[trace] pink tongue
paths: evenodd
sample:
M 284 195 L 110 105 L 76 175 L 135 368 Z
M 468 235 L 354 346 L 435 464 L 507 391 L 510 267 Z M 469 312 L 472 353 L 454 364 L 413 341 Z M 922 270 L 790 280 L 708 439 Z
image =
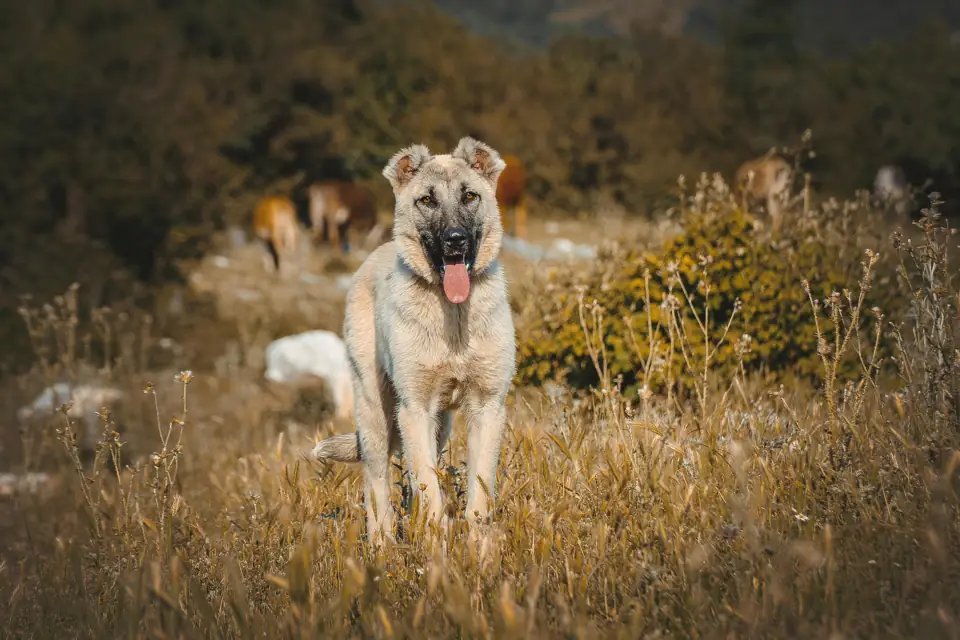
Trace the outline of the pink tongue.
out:
M 468 298 L 470 290 L 470 282 L 469 277 L 465 263 L 445 264 L 445 269 L 443 282 L 443 286 L 446 297 L 452 302 L 456 304 L 462 303 Z

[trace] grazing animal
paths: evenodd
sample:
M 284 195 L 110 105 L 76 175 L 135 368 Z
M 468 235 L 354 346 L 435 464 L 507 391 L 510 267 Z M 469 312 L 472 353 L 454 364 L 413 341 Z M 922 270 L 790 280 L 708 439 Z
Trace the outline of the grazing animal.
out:
M 512 214 L 513 224 L 512 232 L 515 237 L 522 238 L 526 237 L 526 175 L 522 162 L 515 156 L 507 155 L 502 158 L 506 164 L 497 184 L 496 197 L 500 209 L 501 223 L 505 230 L 509 228 L 508 219 L 508 211 Z
M 382 230 L 378 224 L 375 198 L 371 190 L 351 182 L 333 181 L 314 183 L 309 189 L 310 219 L 315 236 L 325 235 L 335 252 L 350 252 L 349 236 L 351 231 L 368 233 L 364 246 L 370 246 L 382 237 Z
M 734 181 L 736 192 L 748 203 L 756 201 L 763 201 L 771 218 L 773 230 L 777 232 L 782 222 L 782 210 L 786 203 L 793 175 L 793 168 L 785 159 L 771 151 L 762 156 L 746 162 L 737 170 Z
M 259 200 L 254 212 L 254 229 L 255 235 L 265 242 L 277 273 L 281 274 L 281 265 L 298 252 L 299 230 L 295 206 L 289 198 L 281 196 L 270 196 Z
M 490 515 L 502 435 L 506 418 L 505 400 L 515 371 L 515 336 L 505 277 L 498 259 L 503 233 L 494 190 L 505 164 L 494 148 L 465 136 L 451 153 L 434 155 L 423 145 L 411 145 L 394 155 L 383 170 L 395 193 L 394 239 L 375 250 L 357 271 L 347 299 L 344 332 L 353 383 L 356 433 L 334 436 L 318 442 L 312 453 L 319 459 L 363 463 L 368 534 L 392 536 L 393 512 L 390 505 L 389 456 L 401 447 L 411 473 L 413 490 L 421 492 L 421 504 L 432 518 L 444 521 L 443 502 L 436 468 L 452 427 L 451 410 L 463 408 L 469 433 L 466 512 L 472 522 Z
M 910 192 L 910 186 L 903 170 L 899 166 L 891 165 L 881 166 L 876 175 L 874 182 L 874 195 L 885 205 L 890 205 L 898 216 L 903 216 L 907 215 L 912 204 L 912 196 Z

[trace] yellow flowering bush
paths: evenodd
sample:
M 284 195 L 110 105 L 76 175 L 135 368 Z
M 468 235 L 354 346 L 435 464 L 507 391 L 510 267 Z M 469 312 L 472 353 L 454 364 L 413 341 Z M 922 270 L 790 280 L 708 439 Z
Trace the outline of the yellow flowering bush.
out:
M 774 238 L 755 227 L 754 218 L 728 196 L 713 194 L 713 206 L 686 209 L 684 232 L 656 253 L 618 248 L 604 250 L 590 270 L 554 272 L 527 321 L 520 323 L 519 383 L 536 385 L 552 379 L 580 389 L 619 381 L 629 391 L 647 384 L 652 389 L 673 385 L 682 389 L 694 378 L 703 379 L 708 371 L 723 374 L 739 370 L 775 375 L 788 371 L 806 378 L 818 373 L 821 365 L 813 306 L 820 311 L 820 328 L 828 351 L 833 328 L 826 307 L 856 299 L 864 279 L 864 249 L 859 247 L 868 212 L 833 204 L 797 217 L 790 233 Z M 896 308 L 896 280 L 883 262 L 873 268 L 872 281 L 884 285 L 867 287 L 864 307 Z M 864 314 L 858 335 L 869 348 L 876 330 L 877 315 Z M 861 366 L 854 351 L 844 366 Z M 810 297 L 802 282 L 809 281 Z

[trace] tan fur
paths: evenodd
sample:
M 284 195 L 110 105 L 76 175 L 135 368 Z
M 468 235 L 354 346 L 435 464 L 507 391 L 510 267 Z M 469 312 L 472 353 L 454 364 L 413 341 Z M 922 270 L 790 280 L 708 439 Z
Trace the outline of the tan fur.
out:
M 442 520 L 442 496 L 435 468 L 451 431 L 451 409 L 463 408 L 469 433 L 466 513 L 471 520 L 491 514 L 487 491 L 494 492 L 501 438 L 506 419 L 505 400 L 515 369 L 515 337 L 504 274 L 497 259 L 503 235 L 495 194 L 496 183 L 504 164 L 495 150 L 470 138 L 463 138 L 453 153 L 433 156 L 425 146 L 415 145 L 397 153 L 383 170 L 396 195 L 394 240 L 379 247 L 356 272 L 347 300 L 344 333 L 353 376 L 357 434 L 340 435 L 319 442 L 313 452 L 320 459 L 364 462 L 368 533 L 392 535 L 393 513 L 389 503 L 389 456 L 401 447 L 412 476 L 413 490 L 422 491 L 421 503 L 433 518 Z M 454 305 L 443 294 L 440 277 L 421 239 L 425 229 L 449 224 L 467 208 L 464 188 L 480 196 L 470 216 L 482 233 L 476 252 L 469 299 Z M 431 211 L 417 202 L 427 192 L 436 193 L 437 207 Z
M 771 151 L 763 156 L 746 162 L 737 170 L 734 181 L 736 193 L 745 200 L 745 205 L 757 201 L 763 201 L 771 218 L 773 230 L 778 231 L 782 222 L 782 214 L 789 192 L 793 169 L 786 160 Z
M 284 266 L 288 260 L 298 253 L 299 231 L 295 206 L 289 198 L 281 196 L 271 196 L 261 199 L 254 210 L 254 231 L 256 236 L 265 242 L 271 255 L 278 274 L 282 274 Z
M 313 184 L 309 190 L 310 210 L 310 220 L 316 237 L 326 232 L 328 241 L 336 254 L 349 249 L 349 238 L 351 231 L 366 234 L 363 248 L 370 249 L 382 240 L 383 230 L 377 222 L 376 202 L 371 190 L 351 182 L 327 181 Z

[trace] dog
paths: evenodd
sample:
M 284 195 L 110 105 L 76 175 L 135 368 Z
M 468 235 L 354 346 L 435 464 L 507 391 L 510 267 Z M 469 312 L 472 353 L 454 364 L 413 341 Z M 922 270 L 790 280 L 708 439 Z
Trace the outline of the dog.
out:
M 259 200 L 254 212 L 254 234 L 265 243 L 277 273 L 282 275 L 281 268 L 281 262 L 286 263 L 288 259 L 298 252 L 299 236 L 299 229 L 295 205 L 289 198 L 281 196 L 270 196 Z
M 782 157 L 772 151 L 760 157 L 745 162 L 736 172 L 734 182 L 737 195 L 743 198 L 745 205 L 757 201 L 764 202 L 772 223 L 773 231 L 778 231 L 782 223 L 782 213 L 788 197 L 793 176 L 793 167 Z
M 507 155 L 502 159 L 506 162 L 506 167 L 499 178 L 496 193 L 496 197 L 501 214 L 501 224 L 505 230 L 509 227 L 507 218 L 508 210 L 513 215 L 513 235 L 518 238 L 526 238 L 526 175 L 522 162 L 515 156 Z
M 363 246 L 370 246 L 380 238 L 382 230 L 378 223 L 375 198 L 370 190 L 354 183 L 338 181 L 326 181 L 312 184 L 308 190 L 309 200 L 309 214 L 315 237 L 325 235 L 334 251 L 346 253 L 350 251 L 349 235 L 351 230 L 368 233 Z
M 392 539 L 393 513 L 389 500 L 389 457 L 401 447 L 411 473 L 413 489 L 421 492 L 421 503 L 434 521 L 447 521 L 436 467 L 452 428 L 451 410 L 463 409 L 469 431 L 466 515 L 475 523 L 490 516 L 502 435 L 506 421 L 505 401 L 515 370 L 516 342 L 505 276 L 498 259 L 503 233 L 495 192 L 498 179 L 505 165 L 497 152 L 486 144 L 465 136 L 451 153 L 434 155 L 422 144 L 404 148 L 392 157 L 383 171 L 395 194 L 393 240 L 378 247 L 355 273 L 346 304 L 344 332 L 353 385 L 356 433 L 334 436 L 318 442 L 312 454 L 322 460 L 363 463 L 368 536 L 379 541 L 381 534 Z

